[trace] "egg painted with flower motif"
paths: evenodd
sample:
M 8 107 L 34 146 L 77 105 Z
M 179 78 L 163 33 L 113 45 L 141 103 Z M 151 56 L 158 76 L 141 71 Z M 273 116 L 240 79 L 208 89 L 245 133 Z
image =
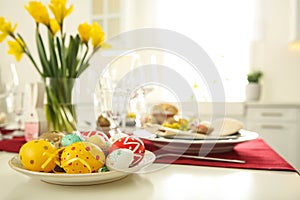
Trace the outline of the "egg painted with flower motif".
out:
M 120 148 L 113 151 L 107 156 L 106 161 L 106 165 L 109 170 L 114 171 L 125 171 L 129 169 L 134 159 L 134 154 L 131 150 L 123 148 Z

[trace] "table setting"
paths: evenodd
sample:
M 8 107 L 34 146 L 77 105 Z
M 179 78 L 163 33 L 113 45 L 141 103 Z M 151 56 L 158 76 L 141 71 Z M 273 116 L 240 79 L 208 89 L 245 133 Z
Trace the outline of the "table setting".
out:
M 36 138 L 27 138 L 23 135 L 13 135 L 14 131 L 4 133 L 6 129 L 2 129 L 5 137 L 0 143 L 0 151 L 18 153 L 8 160 L 8 166 L 16 172 L 47 183 L 70 186 L 103 184 L 118 181 L 130 175 L 148 173 L 152 172 L 151 166 L 156 164 L 171 165 L 186 165 L 190 166 L 241 169 L 264 170 L 298 172 L 259 137 L 259 133 L 245 130 L 242 122 L 232 118 L 222 117 L 210 122 L 193 117 L 180 116 L 180 111 L 175 104 L 163 102 L 154 105 L 149 113 L 143 114 L 144 119 L 137 119 L 137 114 L 126 111 L 124 92 L 115 92 L 110 85 L 103 85 L 103 81 L 99 81 L 98 89 L 94 104 L 96 119 L 92 130 L 85 130 L 68 133 L 60 131 L 47 131 L 41 134 Z M 91 170 L 83 173 L 75 168 L 75 173 L 68 171 L 67 165 L 63 163 L 61 155 L 73 143 L 82 143 L 86 149 L 92 148 L 87 143 L 96 144 L 104 154 L 104 167 L 110 166 L 108 170 L 102 171 L 102 166 L 95 171 Z M 60 155 L 55 162 L 60 171 L 53 167 L 50 171 L 44 171 L 40 168 L 34 170 L 27 168 L 21 160 L 23 156 L 20 150 L 30 142 L 36 142 L 41 140 L 49 142 L 57 147 L 56 153 L 49 153 L 49 157 L 41 166 L 53 160 L 56 155 Z M 122 139 L 133 137 L 143 146 L 143 153 L 141 161 L 137 164 L 131 166 L 130 162 L 134 157 L 132 151 L 133 146 L 127 145 L 133 143 Z M 68 165 L 81 164 L 88 167 L 87 160 L 78 160 L 74 156 Z M 118 153 L 110 149 L 121 140 Z M 68 138 L 71 142 L 63 145 L 64 138 Z M 37 158 L 45 153 L 41 153 Z M 106 82 L 110 83 L 105 77 Z
M 205 198 L 230 199 L 234 198 L 245 199 L 259 199 L 260 197 L 277 198 L 289 197 L 296 198 L 300 196 L 298 188 L 300 184 L 299 175 L 292 166 L 281 157 L 260 138 L 256 137 L 249 140 L 234 145 L 233 149 L 220 153 L 210 153 L 204 157 L 193 154 L 176 154 L 172 152 L 168 152 L 156 145 L 150 140 L 140 137 L 145 147 L 145 155 L 143 161 L 134 167 L 129 171 L 119 170 L 113 170 L 104 172 L 92 173 L 74 173 L 76 174 L 31 171 L 24 168 L 19 159 L 19 152 L 16 147 L 16 153 L 9 153 L 10 149 L 6 151 L 0 151 L 0 155 L 1 171 L 5 173 L 8 178 L 6 182 L 0 181 L 1 186 L 7 185 L 11 190 L 1 191 L 3 198 L 18 197 L 22 195 L 24 200 L 34 197 L 48 199 L 59 198 L 64 194 L 68 194 L 71 199 L 81 199 L 83 195 L 89 195 L 90 199 L 98 199 L 100 194 L 103 198 L 117 198 L 130 199 L 134 198 L 157 199 L 177 199 L 183 197 L 190 199 L 196 199 L 200 196 Z M 100 131 L 92 131 L 82 134 L 86 137 L 90 137 Z M 217 193 L 214 192 L 214 187 L 219 187 L 224 188 Z M 228 194 L 228 191 L 233 187 L 238 191 L 233 193 Z M 27 143 L 23 137 L 23 142 L 20 142 L 20 148 Z M 181 184 L 180 181 L 185 181 L 192 184 Z M 139 129 L 136 131 L 144 131 L 147 129 Z M 39 191 L 33 192 L 32 187 Z M 17 188 L 19 188 L 17 193 L 13 192 Z M 79 189 L 78 186 L 86 186 Z M 10 148 L 15 145 L 9 145 Z M 114 190 L 118 190 L 117 194 Z M 279 190 L 283 192 L 275 192 Z M 31 195 L 27 194 L 31 191 Z
M 167 194 L 162 183 L 167 181 L 174 189 L 172 176 L 179 176 L 196 177 L 199 185 L 209 184 L 213 188 L 212 183 L 203 180 L 208 178 L 213 180 L 222 182 L 227 175 L 237 182 L 241 181 L 245 185 L 250 183 L 243 180 L 233 179 L 236 173 L 245 176 L 251 175 L 255 181 L 250 194 L 259 196 L 265 194 L 255 186 L 262 182 L 260 176 L 273 181 L 267 174 L 271 173 L 273 177 L 285 179 L 287 185 L 292 180 L 296 185 L 300 184 L 298 172 L 269 146 L 266 142 L 259 137 L 259 133 L 246 130 L 239 121 L 231 118 L 222 118 L 226 131 L 218 128 L 217 124 L 204 122 L 198 119 L 188 120 L 189 124 L 193 126 L 197 123 L 201 132 L 195 133 L 185 125 L 183 130 L 177 128 L 178 119 L 170 124 L 159 124 L 150 120 L 153 113 L 144 119 L 142 126 L 135 127 L 130 123 L 126 123 L 126 117 L 131 122 L 137 115 L 130 113 L 125 114 L 125 123 L 121 123 L 122 120 L 113 117 L 114 113 L 106 105 L 104 110 L 112 113 L 104 116 L 102 111 L 97 113 L 106 119 L 101 118 L 101 124 L 96 117 L 94 124 L 94 129 L 87 131 L 75 132 L 87 141 L 97 134 L 110 138 L 118 137 L 118 139 L 111 139 L 112 143 L 123 137 L 134 136 L 141 140 L 145 148 L 144 158 L 141 162 L 128 170 L 112 167 L 110 171 L 89 173 L 43 172 L 26 169 L 20 160 L 20 149 L 29 142 L 23 135 L 15 136 L 0 141 L 0 160 L 5 166 L 4 171 L 14 177 L 27 188 L 34 187 L 41 188 L 41 191 L 54 191 L 62 187 L 69 187 L 84 186 L 89 187 L 93 194 L 91 198 L 98 198 L 97 190 L 107 188 L 102 194 L 109 198 L 116 198 L 119 194 L 108 193 L 109 187 L 118 188 L 122 185 L 134 185 L 134 187 L 127 187 L 121 195 L 125 200 L 132 196 L 128 194 L 138 188 L 142 191 L 153 192 L 148 198 L 167 199 Z M 187 197 L 191 199 L 202 194 L 196 190 L 190 191 L 191 187 L 181 186 L 182 191 L 188 191 Z M 108 122 L 112 124 L 111 128 L 106 134 L 100 126 Z M 226 123 L 236 122 L 237 126 L 226 128 Z M 293 192 L 297 196 L 296 188 L 292 187 L 287 191 Z M 19 182 L 9 181 L 9 185 L 13 186 Z M 57 197 L 54 192 L 46 198 Z M 35 198 L 42 196 L 39 192 L 34 194 Z M 73 199 L 78 199 L 80 195 L 71 195 Z M 7 197 L 15 195 L 6 191 Z M 143 198 L 145 194 L 138 193 L 139 198 Z M 239 189 L 243 194 L 248 192 L 244 189 Z M 135 185 L 138 180 L 143 184 Z M 117 134 L 123 134 L 119 139 Z M 82 191 L 85 195 L 89 192 Z M 124 151 L 126 155 L 131 153 Z M 154 184 L 150 188 L 149 183 Z M 184 117 L 179 115 L 173 115 L 179 117 Z M 277 188 L 277 185 L 270 188 Z M 126 124 L 131 125 L 126 128 Z M 268 197 L 273 197 L 268 193 Z
M 146 100 L 147 95 L 155 90 L 155 86 L 131 84 L 141 76 L 121 80 L 115 79 L 113 70 L 107 68 L 91 82 L 97 85 L 90 88 L 82 86 L 87 74 L 91 76 L 96 72 L 87 70 L 91 59 L 98 50 L 110 47 L 105 42 L 105 34 L 100 25 L 96 23 L 80 23 L 76 35 L 68 35 L 63 27 L 64 19 L 73 12 L 73 5 L 67 5 L 65 1 L 51 1 L 46 7 L 42 2 L 30 2 L 24 7 L 35 22 L 37 51 L 39 59 L 35 59 L 21 34 L 16 31 L 17 26 L 3 17 L 0 18 L 0 32 L 3 36 L 1 42 L 9 38 L 9 53 L 19 61 L 23 55 L 27 56 L 40 78 L 40 82 L 23 86 L 29 90 L 16 90 L 18 83 L 15 78 L 10 91 L 0 96 L 15 106 L 12 111 L 9 103 L 5 114 L 1 114 L 0 133 L 0 193 L 1 199 L 56 199 L 67 198 L 76 200 L 86 198 L 95 199 L 198 199 L 202 197 L 220 199 L 237 199 L 246 194 L 245 199 L 256 199 L 261 196 L 274 197 L 268 193 L 272 190 L 277 191 L 291 182 L 295 183 L 280 195 L 292 194 L 300 198 L 298 187 L 300 185 L 299 172 L 270 147 L 257 132 L 246 130 L 242 122 L 236 119 L 224 116 L 214 116 L 209 120 L 202 120 L 195 109 L 187 116 L 180 106 L 180 102 L 164 102 L 158 97 L 155 103 L 150 104 Z M 81 105 L 78 100 L 86 94 L 81 90 L 89 91 L 88 111 L 84 113 L 78 112 Z M 47 46 L 45 43 L 41 27 L 47 29 Z M 261 190 L 261 183 L 268 185 L 268 190 Z M 282 180 L 279 185 L 271 185 L 278 179 Z M 236 192 L 227 194 L 235 188 Z M 13 113 L 13 117 L 4 115 Z M 29 102 L 24 105 L 23 99 Z
M 92 174 L 88 173 L 86 176 L 79 174 L 74 175 L 63 173 L 58 174 L 54 173 L 36 172 L 24 169 L 20 161 L 18 156 L 13 157 L 9 162 L 9 166 L 16 171 L 51 183 L 71 185 L 87 185 L 98 183 L 104 183 L 121 179 L 132 173 L 140 173 L 147 172 L 147 166 L 153 163 L 167 164 L 171 164 L 228 168 L 245 169 L 268 170 L 298 172 L 287 162 L 259 137 L 258 133 L 247 131 L 243 129 L 238 131 L 240 135 L 235 138 L 219 138 L 199 139 L 199 138 L 192 140 L 191 138 L 185 139 L 167 138 L 160 138 L 147 128 L 137 128 L 131 133 L 119 133 L 111 136 L 109 140 L 106 134 L 98 130 L 85 132 L 81 132 L 84 138 L 92 138 L 96 135 L 104 136 L 104 141 L 113 141 L 120 140 L 120 138 L 133 136 L 140 139 L 146 150 L 145 156 L 146 161 L 128 171 L 124 169 L 113 169 L 113 172 L 118 172 L 116 176 L 107 175 L 107 179 L 98 173 Z M 8 140 L 0 141 L 0 150 L 5 151 L 18 153 L 24 144 L 28 143 L 23 136 Z M 67 178 L 64 183 L 63 179 L 70 176 L 75 177 L 71 184 Z M 82 176 L 82 179 L 78 178 Z

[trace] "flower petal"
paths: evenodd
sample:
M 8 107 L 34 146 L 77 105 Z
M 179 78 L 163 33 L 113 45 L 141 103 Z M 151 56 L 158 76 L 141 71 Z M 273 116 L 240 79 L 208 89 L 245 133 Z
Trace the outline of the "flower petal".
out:
M 55 17 L 55 18 L 59 24 L 63 24 L 62 23 L 64 19 L 64 18 L 71 14 L 73 10 L 73 5 L 71 5 L 68 9 L 66 6 L 67 1 L 65 0 L 51 0 L 51 4 L 50 2 L 49 7 L 51 11 Z
M 94 48 L 98 47 L 99 46 L 103 43 L 105 39 L 105 35 L 102 29 L 99 24 L 98 25 L 95 21 L 92 26 L 92 27 L 90 35 L 92 36 L 90 36 L 92 40 L 92 44 Z
M 55 35 L 61 28 L 57 21 L 54 19 L 50 19 L 50 28 L 53 35 Z
M 14 41 L 9 41 L 7 42 L 9 47 L 8 54 L 10 54 L 14 56 L 15 56 L 16 60 L 19 61 L 20 61 L 23 55 L 24 51 L 22 45 L 22 41 L 18 39 Z
M 6 23 L 5 18 L 1 17 L 0 18 L 0 42 L 1 42 L 9 35 L 13 35 L 15 30 L 17 26 L 17 24 L 16 24 L 13 26 L 12 27 L 11 22 L 7 21 Z
M 34 1 L 30 1 L 27 7 L 26 5 L 25 8 L 34 19 L 37 23 L 41 23 L 47 26 L 49 26 L 50 20 L 48 12 L 46 7 L 40 2 Z
M 92 27 L 92 26 L 87 23 L 83 23 L 78 26 L 78 30 L 81 40 L 86 44 L 88 44 L 90 38 L 90 34 Z

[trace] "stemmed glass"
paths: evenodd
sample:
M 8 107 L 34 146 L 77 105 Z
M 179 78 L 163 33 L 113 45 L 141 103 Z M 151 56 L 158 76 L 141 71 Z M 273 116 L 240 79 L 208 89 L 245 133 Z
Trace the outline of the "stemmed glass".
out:
M 19 80 L 17 72 L 14 64 L 11 64 L 10 67 L 6 68 L 1 68 L 0 66 L 0 98 L 1 100 L 6 98 L 10 95 L 13 94 L 17 87 L 19 83 Z
M 126 91 L 120 88 L 114 88 L 110 79 L 108 78 L 104 78 L 102 77 L 99 82 L 97 86 L 95 91 L 94 102 L 96 117 L 98 117 L 101 115 L 107 119 L 110 123 L 110 127 L 114 133 L 110 134 L 120 133 L 121 132 L 120 128 L 122 128 L 125 124 L 124 122 L 127 111 Z
M 14 108 L 13 106 L 14 94 L 16 90 L 19 83 L 19 80 L 17 72 L 14 64 L 12 64 L 8 67 L 4 68 L 5 67 L 0 67 L 0 93 L 1 109 L 4 111 L 0 114 L 7 120 L 0 122 L 1 132 L 1 134 L 11 133 L 13 129 L 10 129 L 7 125 Z
M 112 102 L 112 115 L 113 119 L 118 125 L 119 126 L 123 128 L 125 127 L 125 120 L 127 113 L 127 100 L 126 91 L 121 89 L 115 89 L 113 93 Z
M 22 118 L 24 106 L 24 93 L 22 92 L 16 92 L 13 97 L 13 110 L 15 114 L 15 118 L 16 128 L 15 134 L 19 134 L 18 135 L 23 133 L 23 120 Z

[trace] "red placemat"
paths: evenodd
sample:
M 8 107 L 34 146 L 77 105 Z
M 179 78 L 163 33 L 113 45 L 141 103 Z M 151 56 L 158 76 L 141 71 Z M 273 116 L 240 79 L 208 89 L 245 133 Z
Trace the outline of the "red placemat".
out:
M 24 143 L 26 143 L 26 141 L 24 137 L 14 137 L 14 138 L 7 140 L 9 139 L 5 140 L 1 140 L 0 143 L 0 151 L 14 152 L 17 153 L 19 152 L 19 150 Z
M 247 162 L 243 164 L 237 163 L 221 162 L 211 161 L 199 160 L 187 158 L 181 158 L 181 157 L 174 161 L 174 157 L 161 157 L 154 162 L 161 163 L 186 164 L 187 165 L 210 166 L 217 167 L 234 168 L 255 169 L 274 170 L 297 171 L 286 161 L 267 144 L 260 138 L 255 140 L 242 143 L 235 146 L 233 151 L 224 153 L 210 154 L 207 156 L 211 157 L 243 160 Z M 169 153 L 167 152 L 161 152 L 163 151 L 151 143 L 153 142 L 147 140 L 143 140 L 147 149 L 156 153 L 158 149 L 160 153 Z
M 255 140 L 247 142 L 241 143 L 235 146 L 233 151 L 224 153 L 212 154 L 207 155 L 211 157 L 231 159 L 245 160 L 247 162 L 245 164 L 222 162 L 208 161 L 202 160 L 198 160 L 187 158 L 179 158 L 175 161 L 173 157 L 163 157 L 156 160 L 155 162 L 160 163 L 164 163 L 183 164 L 188 165 L 209 166 L 218 167 L 233 168 L 256 169 L 274 170 L 291 171 L 297 172 L 298 171 L 294 168 L 277 153 L 267 144 L 260 138 Z M 10 140 L 4 140 L 0 141 L 0 151 L 14 152 L 18 153 L 20 148 L 26 141 L 24 137 L 15 137 Z M 151 141 L 143 140 L 145 144 L 147 150 L 153 151 L 155 153 L 158 149 L 160 153 L 167 153 L 169 152 L 164 152 L 160 149 L 154 145 L 153 145 Z

